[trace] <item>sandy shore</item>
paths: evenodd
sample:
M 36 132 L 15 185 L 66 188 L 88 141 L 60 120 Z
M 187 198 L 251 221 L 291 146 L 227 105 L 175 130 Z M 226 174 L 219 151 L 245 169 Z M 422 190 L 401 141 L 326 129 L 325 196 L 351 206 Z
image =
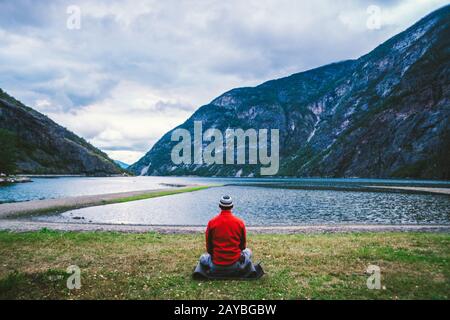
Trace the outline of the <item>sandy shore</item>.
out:
M 168 192 L 183 192 L 183 189 L 194 187 L 207 187 L 190 185 L 183 188 L 170 188 L 145 190 L 95 195 L 80 196 L 54 199 L 49 199 L 21 202 L 0 204 L 0 219 L 11 218 L 31 214 L 36 214 L 54 211 L 58 212 L 87 207 L 103 205 L 113 203 L 118 200 L 133 197 L 143 197 L 148 196 L 150 197 L 154 194 Z
M 131 233 L 137 233 L 156 232 L 170 234 L 204 233 L 206 226 L 168 226 L 146 225 L 103 224 L 42 222 L 19 219 L 2 219 L 0 222 L 0 230 L 7 230 L 17 232 L 37 231 L 45 228 L 50 230 L 63 231 L 75 231 L 79 232 L 96 231 L 105 231 Z M 354 224 L 344 225 L 337 224 L 335 225 L 313 225 L 291 226 L 252 226 L 246 227 L 249 233 L 283 234 L 306 233 L 336 233 L 359 232 L 450 232 L 450 225 L 358 225 Z

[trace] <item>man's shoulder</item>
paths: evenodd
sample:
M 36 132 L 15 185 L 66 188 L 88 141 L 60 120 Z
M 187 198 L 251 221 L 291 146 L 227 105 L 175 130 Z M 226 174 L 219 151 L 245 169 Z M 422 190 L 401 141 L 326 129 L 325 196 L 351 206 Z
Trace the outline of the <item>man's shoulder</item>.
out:
M 211 227 L 215 225 L 225 224 L 229 223 L 230 219 L 235 222 L 242 226 L 246 226 L 245 225 L 244 221 L 240 218 L 233 214 L 226 217 L 224 217 L 219 214 L 214 217 L 208 222 L 208 226 Z
M 244 221 L 242 219 L 235 215 L 233 215 L 234 220 L 238 222 L 239 224 L 244 225 L 245 225 Z
M 218 220 L 220 216 L 221 215 L 217 215 L 213 217 L 208 223 L 208 225 L 211 225 L 218 221 Z

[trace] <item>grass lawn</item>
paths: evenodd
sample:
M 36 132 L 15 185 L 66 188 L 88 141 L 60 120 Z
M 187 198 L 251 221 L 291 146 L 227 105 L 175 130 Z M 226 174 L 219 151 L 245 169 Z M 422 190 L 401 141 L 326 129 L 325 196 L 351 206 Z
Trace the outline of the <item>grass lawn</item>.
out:
M 253 249 L 255 262 L 261 260 L 267 274 L 261 280 L 245 282 L 233 281 L 203 282 L 193 281 L 190 277 L 192 270 L 204 248 L 204 238 L 201 234 L 182 235 L 98 233 L 63 233 L 44 230 L 39 232 L 25 233 L 0 232 L 0 299 L 7 299 L 227 299 L 428 299 L 450 299 L 450 234 L 412 233 L 364 233 L 300 235 L 249 235 L 249 247 Z M 381 267 L 381 290 L 368 290 L 366 284 L 367 278 L 366 269 L 371 263 Z M 81 290 L 66 289 L 66 269 L 70 264 L 81 267 Z

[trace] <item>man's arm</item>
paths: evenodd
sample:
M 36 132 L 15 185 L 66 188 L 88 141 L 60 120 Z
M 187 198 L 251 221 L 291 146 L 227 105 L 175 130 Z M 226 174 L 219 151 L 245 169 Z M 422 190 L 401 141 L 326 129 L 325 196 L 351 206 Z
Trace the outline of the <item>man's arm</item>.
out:
M 213 250 L 212 236 L 211 231 L 212 231 L 209 223 L 208 222 L 207 228 L 205 233 L 206 241 L 206 250 L 211 256 L 213 252 Z
M 244 223 L 242 223 L 241 240 L 240 245 L 240 249 L 243 250 L 246 248 L 246 228 Z

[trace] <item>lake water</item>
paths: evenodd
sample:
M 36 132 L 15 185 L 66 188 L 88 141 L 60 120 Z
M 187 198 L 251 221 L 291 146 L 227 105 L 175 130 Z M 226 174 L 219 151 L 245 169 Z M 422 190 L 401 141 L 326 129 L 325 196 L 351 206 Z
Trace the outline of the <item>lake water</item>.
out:
M 15 201 L 67 196 L 163 188 L 163 183 L 180 184 L 198 183 L 207 184 L 220 183 L 228 185 L 191 193 L 187 193 L 139 201 L 75 210 L 56 215 L 43 216 L 32 218 L 41 221 L 75 222 L 82 223 L 144 224 L 163 225 L 205 225 L 218 211 L 218 199 L 224 194 L 231 194 L 235 203 L 235 213 L 246 221 L 247 225 L 293 225 L 343 223 L 374 224 L 450 224 L 450 197 L 446 195 L 418 194 L 383 192 L 368 192 L 366 186 L 388 185 L 415 186 L 436 186 L 450 188 L 450 182 L 397 180 L 347 179 L 236 179 L 145 177 L 134 177 L 130 178 L 77 178 L 35 179 L 34 183 L 13 186 L 11 189 L 0 188 L 0 199 L 11 199 Z M 11 194 L 12 189 L 18 191 L 18 194 Z M 336 188 L 336 190 L 323 190 L 329 188 Z
M 133 202 L 94 207 L 71 211 L 55 216 L 38 217 L 37 220 L 50 221 L 137 224 L 172 225 L 205 225 L 212 216 L 218 213 L 217 203 L 221 195 L 229 194 L 233 197 L 235 204 L 235 213 L 246 221 L 247 225 L 283 225 L 306 224 L 335 223 L 364 223 L 387 224 L 430 223 L 450 224 L 450 197 L 439 195 L 405 194 L 393 193 L 314 190 L 300 190 L 237 186 L 231 186 L 208 189 L 192 193 L 187 193 Z
M 167 182 L 167 179 L 161 178 L 161 179 L 150 177 L 147 179 L 143 177 L 68 177 L 42 178 L 32 177 L 33 182 L 29 183 L 13 184 L 5 186 L 0 186 L 0 203 L 5 202 L 10 202 L 59 198 L 77 196 L 111 193 L 162 188 L 168 188 L 163 186 L 159 183 Z
M 168 188 L 167 184 L 236 184 L 240 185 L 244 184 L 265 185 L 269 184 L 279 187 L 286 188 L 309 187 L 316 188 L 329 187 L 346 188 L 358 190 L 363 186 L 389 185 L 414 186 L 429 186 L 450 188 L 450 181 L 416 180 L 372 179 L 344 179 L 298 178 L 294 179 L 272 178 L 259 179 L 257 178 L 208 178 L 186 177 L 59 177 L 51 178 L 33 177 L 33 183 L 13 184 L 5 186 L 0 186 L 0 203 L 57 198 L 76 196 L 101 194 L 139 190 L 148 190 L 153 189 Z

